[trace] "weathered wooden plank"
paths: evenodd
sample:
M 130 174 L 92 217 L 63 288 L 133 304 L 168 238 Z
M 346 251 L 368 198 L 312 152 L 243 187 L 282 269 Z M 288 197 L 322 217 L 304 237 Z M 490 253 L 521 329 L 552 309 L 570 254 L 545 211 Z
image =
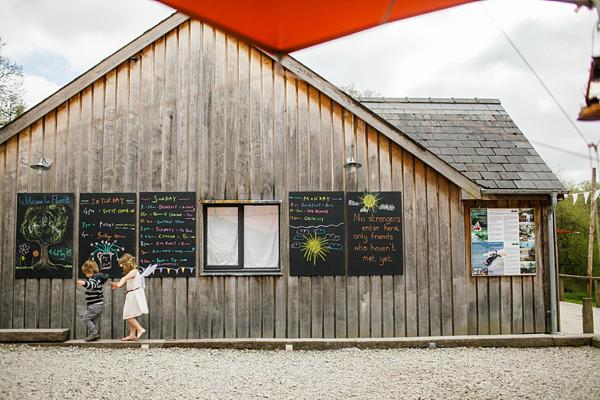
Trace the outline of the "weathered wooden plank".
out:
M 298 338 L 300 334 L 299 322 L 300 316 L 299 297 L 300 299 L 299 289 L 300 285 L 299 281 L 300 277 L 291 277 L 290 275 L 287 279 L 287 328 L 287 337 L 292 338 Z
M 128 102 L 128 107 L 124 110 L 119 110 L 119 123 L 124 125 L 123 129 L 125 130 L 126 162 L 125 174 L 123 191 L 134 190 L 131 188 L 138 188 L 138 182 L 139 174 L 138 163 L 142 154 L 139 135 L 141 131 L 142 102 L 141 98 L 142 76 L 142 64 L 146 60 L 142 57 L 141 61 L 130 60 L 128 64 L 128 81 L 129 85 L 128 89 L 118 97 L 120 104 Z M 117 182 L 117 190 L 121 190 Z M 126 118 L 126 122 L 122 120 Z
M 212 302 L 213 296 L 212 287 L 212 283 L 214 279 L 202 276 L 198 280 L 198 294 L 199 292 L 198 301 L 199 314 L 198 323 L 198 338 L 212 338 L 212 311 L 213 307 Z
M 102 139 L 100 149 L 102 156 L 101 172 L 102 172 L 99 183 L 101 184 L 100 188 L 102 192 L 113 192 L 115 187 L 116 166 L 114 161 L 115 155 L 116 107 L 116 87 L 117 83 L 116 70 L 112 70 L 107 73 L 105 79 L 103 113 L 103 127 L 99 127 L 99 130 L 94 132 Z M 100 124 L 100 113 L 103 110 L 96 110 L 96 106 L 101 104 L 95 103 L 95 117 L 99 119 L 96 123 Z M 94 95 L 98 94 L 95 90 Z
M 417 285 L 418 336 L 429 336 L 430 332 L 429 321 L 430 323 L 429 308 L 429 282 L 428 251 L 427 246 L 428 242 L 427 231 L 428 227 L 427 210 L 427 199 L 426 176 L 425 165 L 419 160 L 415 160 L 415 212 L 416 236 Z
M 256 291 L 256 278 L 252 277 L 239 277 L 237 285 L 237 337 L 240 338 L 257 337 L 255 332 L 251 332 L 251 319 L 253 323 L 256 319 L 256 315 L 249 315 L 257 310 L 260 314 L 260 297 L 255 299 L 256 292 L 253 293 L 252 290 Z
M 224 179 L 225 199 L 237 199 L 237 189 L 238 165 L 237 161 L 238 141 L 238 121 L 237 106 L 239 102 L 238 94 L 239 84 L 238 57 L 237 40 L 229 36 L 226 39 L 226 62 L 225 67 L 226 81 L 226 89 L 224 93 L 226 97 L 224 115 L 225 130 L 224 135 L 227 144 L 224 150 L 225 161 L 224 165 L 226 172 Z
M 504 277 L 500 277 L 500 330 L 501 334 L 508 334 L 512 333 L 512 294 L 511 296 L 512 286 L 511 277 Z M 497 207 L 502 208 L 507 208 L 509 205 L 507 201 L 498 201 Z
M 4 217 L 0 221 L 0 244 L 1 248 L 0 255 L 0 295 L 0 328 L 5 329 L 13 329 L 14 297 L 14 247 L 12 235 L 6 234 L 9 232 L 14 232 L 16 221 L 16 212 L 8 212 L 8 210 L 16 210 L 17 175 L 18 145 L 16 137 L 9 140 L 0 146 L 0 187 L 4 188 L 4 193 L 0 197 L 0 211 Z
M 346 301 L 347 297 L 346 292 L 346 276 L 334 276 L 335 294 L 335 338 L 347 338 L 347 306 Z
M 358 285 L 358 276 L 348 276 L 347 279 L 347 337 L 352 338 L 359 338 L 359 308 Z
M 440 295 L 440 260 L 439 256 L 440 252 L 439 229 L 440 223 L 439 219 L 438 194 L 438 175 L 433 169 L 426 167 L 426 174 L 427 206 L 427 242 L 428 276 L 429 296 L 428 294 L 429 306 L 429 331 L 431 336 L 439 336 L 442 334 L 441 320 L 441 305 L 442 299 Z
M 406 321 L 405 298 L 405 281 L 406 273 L 402 275 L 393 276 L 393 283 L 394 297 L 393 301 L 394 313 L 394 336 L 398 337 L 402 337 L 406 336 Z M 391 190 L 399 191 L 405 196 L 403 181 L 403 152 L 401 148 L 395 144 L 391 144 L 391 183 L 392 185 Z M 405 264 L 406 259 L 403 255 L 403 267 Z M 403 249 L 403 254 L 407 251 Z
M 199 302 L 200 298 L 199 291 L 199 286 L 197 277 L 192 277 L 187 279 L 187 337 L 188 339 L 192 339 L 199 338 Z
M 304 81 L 297 81 L 297 113 L 296 117 L 297 157 L 298 190 L 307 190 L 311 188 L 310 183 L 310 151 L 309 112 L 308 100 L 309 94 L 309 87 Z
M 524 332 L 523 329 L 523 278 L 521 277 L 514 276 L 511 278 L 512 282 L 512 302 L 513 306 L 512 313 L 512 320 L 513 334 L 520 334 Z
M 154 44 L 154 50 L 153 67 L 151 78 L 151 97 L 152 101 L 150 110 L 151 126 L 151 159 L 149 160 L 151 165 L 150 174 L 150 184 L 151 190 L 163 190 L 163 165 L 164 160 L 163 155 L 163 137 L 165 133 L 165 120 L 168 116 L 165 106 L 165 85 L 166 65 L 165 67 L 166 49 L 165 38 L 159 38 Z M 145 66 L 143 64 L 143 80 L 145 80 L 144 73 Z
M 188 116 L 189 121 L 188 130 L 188 137 L 189 145 L 188 154 L 189 158 L 188 175 L 188 190 L 198 192 L 200 183 L 201 167 L 200 155 L 201 149 L 201 126 L 202 110 L 204 102 L 204 96 L 202 93 L 202 80 L 203 74 L 202 67 L 202 46 L 203 34 L 202 25 L 199 21 L 193 20 L 189 22 L 189 62 L 187 66 L 187 71 L 189 82 L 187 90 Z M 189 337 L 195 337 L 193 334 Z M 197 281 L 195 284 L 197 289 Z
M 58 329 L 62 327 L 63 317 L 62 319 L 63 303 L 63 294 L 64 290 L 63 286 L 63 279 L 51 279 L 51 302 L 50 319 L 50 323 L 49 328 L 54 329 Z M 64 280 L 67 283 L 71 282 L 68 280 Z
M 13 303 L 14 301 L 13 314 L 12 329 L 25 329 L 25 286 L 26 280 L 22 279 L 14 279 L 13 296 Z
M 323 338 L 334 338 L 335 336 L 335 280 L 333 276 L 323 276 Z
M 477 334 L 481 334 L 485 335 L 490 334 L 489 317 L 489 304 L 488 281 L 488 277 L 478 277 L 480 278 L 475 278 L 477 291 L 476 293 L 477 297 Z
M 251 85 L 250 78 L 250 49 L 248 45 L 242 42 L 238 42 L 239 84 L 239 98 L 237 104 L 237 108 L 238 118 L 237 122 L 238 126 L 237 139 L 237 168 L 234 172 L 237 176 L 237 186 L 236 188 L 237 198 L 245 200 L 250 198 L 250 178 L 248 172 L 250 161 L 249 146 L 250 118 L 255 118 L 256 116 L 251 117 L 250 112 L 250 89 Z
M 276 288 L 275 286 L 274 277 L 269 276 L 257 281 L 262 284 L 262 328 L 260 337 L 267 338 L 273 338 L 275 334 L 275 314 L 276 310 L 275 305 L 275 292 Z M 256 337 L 255 335 L 250 337 Z
M 249 64 L 250 70 L 249 94 L 250 98 L 250 106 L 249 104 L 250 116 L 249 146 L 250 166 L 249 173 L 250 195 L 250 199 L 260 199 L 261 197 L 261 159 L 262 111 L 262 97 L 261 93 L 262 81 L 262 73 L 261 52 L 254 48 L 250 48 L 250 60 Z
M 371 328 L 370 337 L 376 338 L 380 338 L 382 335 L 382 276 L 371 276 L 370 279 L 371 305 L 370 310 Z
M 333 190 L 333 178 L 332 174 L 333 170 L 332 160 L 333 150 L 333 140 L 332 136 L 333 132 L 332 119 L 332 109 L 331 100 L 326 96 L 320 93 L 318 100 L 320 104 L 319 126 L 320 136 L 320 150 L 321 148 L 320 163 L 321 175 L 320 179 L 323 190 Z
M 358 276 L 358 307 L 359 337 L 364 338 L 370 337 L 371 333 L 371 321 L 370 314 L 371 310 L 370 287 L 370 276 Z
M 382 276 L 382 337 L 394 337 L 394 276 L 388 276 Z
M 357 151 L 356 134 L 354 122 L 354 117 L 347 109 L 342 109 L 342 126 L 344 141 L 344 151 L 346 159 L 349 158 L 354 158 L 356 161 L 358 156 Z M 345 187 L 349 191 L 358 191 L 358 174 L 349 170 L 343 169 L 343 175 Z
M 123 311 L 126 294 L 126 290 L 120 290 L 118 289 L 112 290 L 107 282 L 104 291 L 105 293 L 112 292 L 112 319 L 113 323 L 112 328 L 112 339 L 118 339 L 123 338 L 129 335 L 129 323 L 123 320 Z M 147 315 L 143 319 L 141 315 L 137 320 L 144 329 L 148 329 L 147 320 L 148 322 Z M 118 282 L 120 279 L 114 279 L 113 282 Z M 145 290 L 145 294 L 147 297 L 147 287 Z
M 452 298 L 452 272 L 451 253 L 451 239 L 450 208 L 450 194 L 449 183 L 447 179 L 440 177 L 438 183 L 439 215 L 440 260 L 442 260 L 440 268 L 440 288 L 441 308 L 441 334 L 446 336 L 453 334 L 453 309 L 451 300 Z
M 417 267 L 417 233 L 416 226 L 415 171 L 414 158 L 407 152 L 403 152 L 403 172 L 404 192 L 403 196 L 404 222 L 404 263 L 405 285 L 406 328 L 406 336 L 413 337 L 418 335 L 418 317 L 417 290 L 418 286 Z
M 51 281 L 50 279 L 39 279 L 39 314 L 37 327 L 41 329 L 49 329 L 50 325 L 51 311 L 51 289 L 50 285 Z
M 263 55 L 261 59 L 262 68 L 261 72 L 262 80 L 262 129 L 261 158 L 262 186 L 260 191 L 262 199 L 272 199 L 274 195 L 274 161 L 273 157 L 274 153 L 274 109 L 274 98 L 273 87 L 274 89 L 273 75 L 274 71 L 273 60 L 268 57 Z
M 308 124 L 309 150 L 308 154 L 309 158 L 309 164 L 307 164 L 309 175 L 309 185 L 310 189 L 316 191 L 323 190 L 323 184 L 321 180 L 321 159 L 320 155 L 321 151 L 321 136 L 320 115 L 319 92 L 316 88 L 309 86 L 308 89 Z
M 488 280 L 489 302 L 489 333 L 492 335 L 497 335 L 501 333 L 500 324 L 500 277 L 489 277 Z
M 524 276 L 522 282 L 523 280 L 523 333 L 534 333 L 535 329 L 534 312 L 533 284 L 533 278 L 530 276 Z
M 356 154 L 357 160 L 364 160 L 366 166 L 368 158 L 367 139 L 367 127 L 364 122 L 360 120 L 356 120 L 354 125 L 355 129 L 356 145 Z M 359 191 L 369 190 L 369 183 L 368 168 L 361 168 L 356 171 L 357 179 L 357 185 L 356 189 Z
M 275 319 L 275 338 L 282 338 L 287 337 L 287 322 L 288 318 L 287 309 L 287 304 L 286 304 L 288 293 L 288 288 L 286 285 L 286 280 L 283 276 L 274 277 L 275 281 L 275 311 L 274 315 Z
M 247 297 L 246 301 L 248 304 L 246 311 L 246 319 L 249 315 L 249 331 L 247 330 L 245 337 L 258 338 L 262 336 L 262 302 L 261 283 L 264 278 L 253 277 L 249 278 L 249 291 L 247 291 Z
M 25 293 L 24 291 L 25 298 L 24 323 L 24 329 L 38 329 L 38 313 L 37 304 L 39 293 L 39 280 L 35 279 L 25 279 Z
M 311 277 L 299 277 L 298 288 L 298 297 L 299 333 L 299 338 L 310 338 L 311 336 Z
M 105 76 L 95 81 L 92 87 L 92 106 L 91 113 L 92 121 L 90 141 L 90 166 L 90 186 L 89 188 L 91 192 L 101 192 L 103 187 L 104 163 L 104 151 L 103 146 L 104 136 L 103 132 L 104 128 L 105 96 Z M 112 168 L 112 157 L 106 160 Z
M 148 322 L 147 326 L 149 327 L 148 334 L 148 338 L 153 339 L 157 339 L 162 337 L 162 278 L 150 278 L 146 283 L 146 290 L 148 306 L 149 306 Z
M 477 279 L 472 273 L 470 260 L 472 259 L 471 253 L 470 212 L 463 202 L 464 216 L 463 226 L 470 228 L 465 230 L 465 245 L 464 249 L 466 253 L 465 262 L 466 291 L 467 297 L 467 333 L 471 335 L 477 334 L 478 330 L 478 284 L 486 287 L 479 289 L 485 293 L 484 299 L 481 304 L 481 312 L 485 317 L 483 322 L 483 329 L 489 331 L 489 306 L 487 301 L 488 297 L 488 291 L 487 287 L 488 283 L 487 279 L 480 282 Z M 482 203 L 479 200 L 476 204 Z
M 214 165 L 211 176 L 213 181 L 214 193 L 215 198 L 220 199 L 225 198 L 225 181 L 226 167 L 225 162 L 226 150 L 225 146 L 226 140 L 226 91 L 228 90 L 227 73 L 227 50 L 226 35 L 219 31 L 215 31 L 215 38 L 214 73 L 214 91 L 215 95 L 212 105 L 214 109 L 214 118 L 212 144 L 214 158 L 212 160 Z
M 187 282 L 188 278 L 175 278 L 175 339 L 183 339 L 187 338 L 188 322 Z
M 178 100 L 177 96 L 178 82 L 177 83 L 178 71 L 177 65 L 178 59 L 178 35 L 176 30 L 166 34 L 165 49 L 164 101 L 162 108 L 164 109 L 164 116 L 162 142 L 162 167 L 161 188 L 168 191 L 177 190 L 177 163 L 173 162 L 167 162 L 167 160 L 178 159 L 183 163 L 187 163 L 185 154 L 181 155 L 177 154 L 178 108 Z M 181 103 L 185 106 L 185 100 Z
M 311 291 L 309 292 L 311 296 L 310 302 L 311 306 L 311 311 L 310 315 L 311 321 L 311 338 L 323 338 L 323 277 L 318 276 L 316 277 L 311 277 Z
M 189 170 L 194 169 L 196 164 L 191 164 L 190 160 L 192 147 L 190 142 L 191 138 L 188 129 L 188 122 L 191 116 L 189 110 L 191 99 L 189 91 L 190 85 L 190 21 L 179 26 L 178 36 L 177 63 L 177 81 L 176 114 L 177 122 L 176 147 L 175 151 L 177 158 L 180 162 L 176 163 L 174 173 L 176 177 L 176 190 L 181 191 L 185 191 L 189 190 Z M 191 186 L 195 191 L 196 186 Z
M 103 285 L 103 310 L 99 320 L 99 328 L 100 338 L 105 339 L 111 339 L 113 334 L 112 332 L 113 328 L 113 325 L 119 323 L 119 321 L 113 318 L 113 308 L 118 307 L 118 306 L 113 299 L 114 294 L 117 290 L 112 290 L 108 284 Z M 124 292 L 124 289 L 119 291 Z M 119 305 L 122 307 L 123 303 Z
M 128 128 L 128 124 L 130 120 L 130 116 L 128 113 L 128 108 L 130 97 L 129 93 L 130 89 L 129 75 L 130 71 L 128 62 L 118 66 L 116 80 L 116 95 L 115 118 L 115 159 L 113 172 L 114 178 L 114 189 L 116 193 L 135 190 L 136 186 L 127 181 L 130 176 L 127 169 L 131 169 L 128 148 L 129 141 Z
M 548 268 L 548 259 L 546 253 L 543 249 L 548 247 L 547 243 L 550 239 L 547 232 L 545 214 L 547 214 L 547 207 L 544 207 L 545 213 L 542 210 L 541 204 L 536 204 L 534 210 L 536 221 L 537 236 L 536 243 L 536 274 L 533 279 L 533 290 L 535 329 L 535 333 L 543 333 L 549 331 L 546 327 L 546 301 L 548 292 L 546 282 L 548 282 L 547 274 Z M 553 239 L 556 244 L 556 233 Z
M 57 108 L 56 117 L 56 130 L 55 143 L 47 143 L 50 145 L 54 146 L 55 148 L 53 157 L 57 160 L 64 160 L 61 168 L 56 168 L 54 179 L 54 186 L 53 190 L 57 192 L 66 192 L 67 190 L 68 173 L 70 166 L 70 164 L 77 163 L 77 159 L 70 159 L 68 156 L 71 144 L 69 140 L 69 110 L 68 103 L 63 103 Z
M 453 301 L 454 335 L 464 335 L 468 333 L 468 322 L 467 285 L 467 268 L 465 260 L 465 231 L 464 227 L 465 221 L 465 215 L 460 198 L 460 189 L 452 184 L 450 187 L 450 218 L 452 230 L 451 229 L 452 267 Z
M 225 302 L 224 290 L 225 286 L 225 277 L 212 277 L 212 293 L 211 312 L 212 316 L 211 331 L 211 338 L 223 338 L 224 336 Z
M 224 338 L 236 338 L 236 301 L 237 303 L 236 293 L 237 277 L 224 277 L 224 308 Z
M 207 25 L 203 23 L 202 42 L 202 68 L 201 97 L 203 98 L 201 106 L 202 114 L 201 119 L 200 142 L 202 143 L 200 160 L 202 173 L 200 176 L 200 198 L 204 199 L 213 197 L 213 181 L 212 177 L 213 159 L 214 155 L 212 147 L 213 143 L 214 117 L 214 104 L 216 100 L 215 85 L 214 79 L 215 67 L 213 60 L 215 49 L 215 31 Z

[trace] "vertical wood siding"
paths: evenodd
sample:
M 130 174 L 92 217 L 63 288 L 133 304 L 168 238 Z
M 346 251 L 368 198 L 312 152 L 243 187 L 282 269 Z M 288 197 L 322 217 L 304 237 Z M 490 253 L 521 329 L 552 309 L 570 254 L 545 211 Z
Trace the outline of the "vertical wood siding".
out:
M 539 201 L 462 201 L 459 188 L 366 123 L 256 49 L 196 21 L 187 21 L 102 77 L 8 141 L 0 145 L 0 211 L 4 216 L 0 224 L 0 328 L 71 328 L 73 339 L 86 336 L 81 316 L 85 308 L 84 291 L 76 287 L 74 279 L 14 279 L 16 192 L 74 192 L 78 201 L 80 192 L 197 191 L 198 199 L 281 200 L 281 276 L 207 276 L 148 279 L 147 292 L 150 314 L 139 319 L 151 338 L 320 337 L 333 338 L 526 333 L 546 331 L 546 233 L 541 222 L 548 205 Z M 403 196 L 404 276 L 290 277 L 288 263 L 287 193 L 298 190 L 333 191 L 401 191 Z M 478 278 L 470 276 L 469 213 L 471 207 L 534 207 L 536 214 L 538 273 L 533 277 L 500 277 Z M 107 289 L 101 323 L 101 338 L 121 338 L 127 331 L 122 318 L 123 292 Z M 28 166 L 44 156 L 54 160 L 53 168 L 39 177 Z M 203 266 L 202 211 L 198 210 L 197 266 Z M 342 169 L 346 157 L 353 157 L 365 165 L 355 174 Z M 75 234 L 73 259 L 77 260 L 78 242 Z

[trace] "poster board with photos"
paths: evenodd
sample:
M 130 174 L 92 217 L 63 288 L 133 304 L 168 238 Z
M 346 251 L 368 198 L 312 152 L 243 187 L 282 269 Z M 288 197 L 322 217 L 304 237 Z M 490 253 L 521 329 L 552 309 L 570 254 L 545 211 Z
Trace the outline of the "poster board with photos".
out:
M 471 257 L 473 276 L 511 276 L 536 275 L 536 251 L 535 216 L 533 208 L 494 208 L 492 209 L 471 209 L 470 216 Z
M 140 241 L 140 252 L 139 265 L 142 271 L 154 264 L 158 265 L 150 277 L 190 277 L 195 276 L 196 258 L 196 212 L 197 208 L 195 192 L 141 192 L 139 201 Z
M 100 272 L 108 274 L 110 278 L 121 278 L 124 272 L 118 265 L 118 260 L 125 252 L 136 256 L 136 205 L 137 199 L 135 193 L 81 193 L 79 203 L 79 261 L 82 265 L 87 259 L 93 259 L 98 265 Z M 79 278 L 85 278 L 84 274 L 79 269 Z
M 403 275 L 403 245 L 402 222 L 402 192 L 348 192 L 346 198 L 348 233 L 348 276 L 389 275 Z
M 15 279 L 73 278 L 73 229 L 74 195 L 70 193 L 18 193 L 17 200 Z
M 290 276 L 328 276 L 345 274 L 345 259 L 344 196 L 344 192 L 311 192 L 289 192 L 290 271 Z

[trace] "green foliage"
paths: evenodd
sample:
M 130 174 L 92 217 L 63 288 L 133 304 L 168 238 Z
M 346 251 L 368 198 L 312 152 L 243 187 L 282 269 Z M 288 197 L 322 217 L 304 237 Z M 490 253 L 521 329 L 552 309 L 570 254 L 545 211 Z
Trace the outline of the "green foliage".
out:
M 574 205 L 571 196 L 558 204 L 556 210 L 556 228 L 559 230 L 565 230 L 579 233 L 557 234 L 557 244 L 559 273 L 563 274 L 580 275 L 587 275 L 589 235 L 590 200 L 585 204 L 582 194 Z M 598 277 L 600 270 L 600 262 L 597 230 L 595 230 L 593 267 L 594 275 Z M 591 190 L 591 184 L 589 181 L 574 185 L 564 185 L 573 193 L 579 193 Z
M 1 51 L 4 43 L 0 37 L 0 128 L 14 119 L 24 112 L 25 106 L 23 95 L 23 81 L 22 66 L 13 62 L 7 57 L 2 55 Z

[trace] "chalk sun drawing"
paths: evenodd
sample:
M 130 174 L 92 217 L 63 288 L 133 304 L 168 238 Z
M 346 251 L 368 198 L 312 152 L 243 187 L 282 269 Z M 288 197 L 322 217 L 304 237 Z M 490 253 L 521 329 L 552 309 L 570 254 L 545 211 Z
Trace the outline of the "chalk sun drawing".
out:
M 374 212 L 378 206 L 379 201 L 382 200 L 382 196 L 381 198 L 378 193 L 373 194 L 368 192 L 367 192 L 361 197 L 359 197 L 360 200 L 367 212 L 372 211 Z
M 308 261 L 312 261 L 315 266 L 318 257 L 324 261 L 325 261 L 325 257 L 330 250 L 329 247 L 328 241 L 321 237 L 316 234 L 314 236 L 310 235 L 305 237 L 306 241 L 302 245 L 302 249 L 304 257 Z

